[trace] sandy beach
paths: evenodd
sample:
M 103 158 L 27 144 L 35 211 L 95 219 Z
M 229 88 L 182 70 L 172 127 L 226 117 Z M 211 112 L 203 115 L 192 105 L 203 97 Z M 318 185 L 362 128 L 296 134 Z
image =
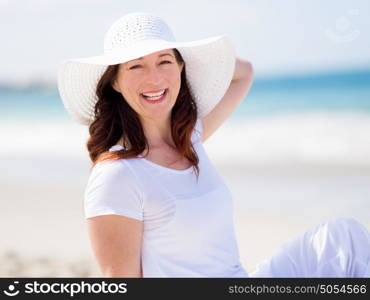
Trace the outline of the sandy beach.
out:
M 258 263 L 272 255 L 280 244 L 324 220 L 339 216 L 354 217 L 370 229 L 370 220 L 369 216 L 370 206 L 368 199 L 369 194 L 370 170 L 329 168 L 325 169 L 314 168 L 242 167 L 215 165 L 234 195 L 235 230 L 239 245 L 241 262 L 248 272 L 252 271 Z M 62 181 L 54 178 L 48 182 L 31 176 L 32 170 L 31 166 L 23 171 L 24 179 L 13 180 L 10 172 L 7 179 L 3 176 L 0 183 L 1 206 L 0 211 L 1 238 L 0 249 L 0 277 L 97 277 L 101 276 L 90 247 L 83 212 L 83 202 L 84 182 L 87 178 L 87 161 L 73 165 L 73 177 L 67 177 Z M 37 170 L 47 178 L 52 178 L 53 174 L 67 172 L 70 167 L 60 162 L 51 167 L 47 160 L 45 165 L 34 161 L 36 165 L 43 166 Z M 8 166 L 12 165 L 12 159 L 7 159 Z

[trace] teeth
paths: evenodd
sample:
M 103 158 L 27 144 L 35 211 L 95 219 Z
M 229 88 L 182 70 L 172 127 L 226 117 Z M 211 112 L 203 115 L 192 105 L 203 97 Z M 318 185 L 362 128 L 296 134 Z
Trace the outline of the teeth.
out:
M 147 97 L 145 96 L 146 99 L 151 100 L 157 100 L 161 98 L 163 96 L 151 97 Z
M 150 97 L 154 97 L 164 95 L 162 94 L 166 91 L 164 90 L 160 91 L 162 92 L 152 93 L 143 93 L 144 96 Z

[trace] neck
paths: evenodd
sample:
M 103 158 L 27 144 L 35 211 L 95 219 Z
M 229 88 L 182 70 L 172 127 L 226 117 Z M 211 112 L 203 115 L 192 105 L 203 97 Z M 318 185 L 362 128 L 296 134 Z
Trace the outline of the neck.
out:
M 142 122 L 143 126 L 144 134 L 146 137 L 150 148 L 166 148 L 164 147 L 176 148 L 175 144 L 173 140 L 170 125 L 170 121 L 167 121 L 160 124 L 152 122 Z M 123 141 L 123 135 L 116 144 L 124 146 Z M 130 147 L 129 141 L 127 141 L 128 147 Z

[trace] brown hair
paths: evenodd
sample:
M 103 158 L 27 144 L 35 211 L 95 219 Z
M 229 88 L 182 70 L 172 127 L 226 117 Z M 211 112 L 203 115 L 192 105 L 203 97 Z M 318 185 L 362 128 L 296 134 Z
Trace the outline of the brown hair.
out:
M 86 144 L 92 164 L 92 169 L 99 161 L 135 158 L 149 147 L 138 115 L 125 100 L 122 94 L 113 89 L 112 85 L 118 73 L 119 64 L 108 66 L 108 67 L 98 82 L 96 90 L 97 101 L 94 110 L 94 120 L 89 126 L 89 132 L 90 136 Z M 198 165 L 199 161 L 197 154 L 193 147 L 191 140 L 191 135 L 194 129 L 198 114 L 196 103 L 190 93 L 186 79 L 186 66 L 181 55 L 177 49 L 173 49 L 178 64 L 184 63 L 184 65 L 181 75 L 181 84 L 179 93 L 175 104 L 171 113 L 171 130 L 173 139 L 177 149 L 180 153 L 189 160 L 196 171 L 197 177 L 199 176 L 199 169 Z M 109 148 L 117 143 L 122 136 L 123 140 L 126 149 L 109 152 Z M 127 139 L 131 146 L 129 150 L 127 147 Z

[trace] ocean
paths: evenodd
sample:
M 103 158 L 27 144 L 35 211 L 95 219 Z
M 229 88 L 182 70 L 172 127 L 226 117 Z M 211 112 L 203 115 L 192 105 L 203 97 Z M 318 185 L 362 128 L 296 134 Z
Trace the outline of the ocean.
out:
M 256 78 L 250 91 L 246 98 L 219 130 L 205 143 L 214 159 L 223 164 L 259 165 L 300 163 L 309 164 L 322 164 L 370 167 L 370 92 L 370 70 L 364 70 L 344 73 L 334 73 L 299 76 L 270 78 Z M 0 85 L 0 134 L 2 138 L 0 152 L 0 156 L 27 155 L 37 156 L 80 157 L 86 156 L 84 145 L 88 135 L 87 128 L 74 122 L 66 112 L 60 99 L 56 88 L 31 86 L 26 88 L 14 88 Z

